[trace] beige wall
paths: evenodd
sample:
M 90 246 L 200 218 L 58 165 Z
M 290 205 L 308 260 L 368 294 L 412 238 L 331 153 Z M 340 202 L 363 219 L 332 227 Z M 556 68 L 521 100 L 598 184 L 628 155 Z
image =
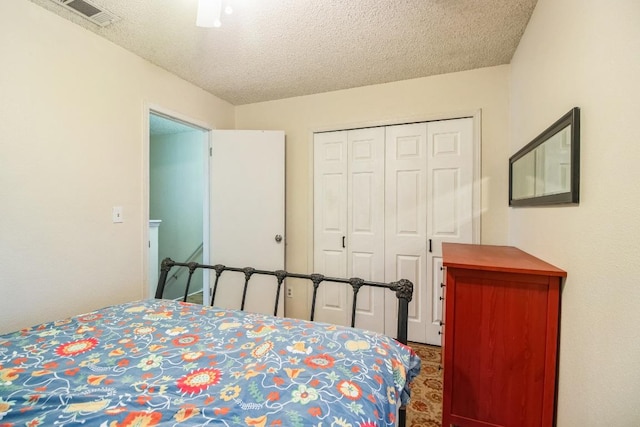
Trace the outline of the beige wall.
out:
M 481 237 L 483 242 L 503 244 L 507 241 L 506 228 L 507 214 L 506 199 L 507 195 L 508 123 L 508 83 L 509 65 L 489 68 L 300 97 L 236 107 L 236 124 L 238 129 L 283 129 L 286 134 L 286 237 L 287 241 L 286 258 L 288 271 L 311 272 L 312 207 L 310 200 L 310 183 L 311 140 L 313 131 L 357 127 L 365 124 L 402 123 L 412 118 L 437 118 L 462 112 L 467 113 L 482 109 L 482 207 L 483 211 Z M 287 314 L 293 316 L 307 316 L 306 289 L 294 289 L 295 301 L 287 306 Z
M 568 274 L 562 297 L 558 410 L 558 427 L 640 426 L 640 213 L 640 129 L 637 122 L 640 109 L 640 3 L 636 0 L 597 1 L 565 0 L 540 0 L 512 61 L 511 86 L 511 153 L 516 151 L 574 106 L 581 107 L 581 196 L 579 206 L 511 209 L 509 213 L 509 239 L 511 243 L 566 270 Z
M 22 0 L 1 0 L 0 5 L 0 149 L 0 332 L 143 296 L 145 272 L 146 187 L 145 103 L 154 104 L 218 128 L 284 129 L 287 137 L 287 268 L 292 271 L 310 271 L 310 143 L 313 130 L 445 115 L 482 109 L 482 243 L 513 244 L 569 271 L 562 308 L 558 416 L 558 426 L 634 426 L 640 424 L 640 368 L 640 285 L 640 229 L 637 220 L 640 204 L 636 183 L 640 181 L 640 132 L 635 124 L 640 107 L 640 4 L 635 0 L 607 2 L 540 0 L 511 65 L 237 107 L 230 105 L 32 3 Z M 582 201 L 578 207 L 507 209 L 507 158 L 574 105 L 582 108 Z M 124 224 L 111 224 L 111 206 L 124 206 Z M 301 297 L 292 315 L 304 315 L 306 305 Z
M 154 104 L 215 127 L 234 128 L 232 106 L 91 33 L 25 0 L 1 0 L 0 5 L 0 167 L 0 333 L 119 302 L 142 298 L 145 287 L 146 182 L 145 103 Z M 124 207 L 124 224 L 112 224 L 111 208 L 116 205 Z

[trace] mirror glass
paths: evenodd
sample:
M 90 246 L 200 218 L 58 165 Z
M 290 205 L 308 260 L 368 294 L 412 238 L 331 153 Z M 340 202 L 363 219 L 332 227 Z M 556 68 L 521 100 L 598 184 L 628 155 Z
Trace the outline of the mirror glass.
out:
M 510 206 L 526 206 L 575 203 L 579 203 L 579 108 L 575 107 L 537 137 L 511 157 L 509 161 L 509 202 Z
M 515 200 L 562 193 L 570 191 L 571 175 L 571 146 L 570 142 L 571 132 L 571 124 L 513 163 L 512 168 L 514 184 L 511 197 Z

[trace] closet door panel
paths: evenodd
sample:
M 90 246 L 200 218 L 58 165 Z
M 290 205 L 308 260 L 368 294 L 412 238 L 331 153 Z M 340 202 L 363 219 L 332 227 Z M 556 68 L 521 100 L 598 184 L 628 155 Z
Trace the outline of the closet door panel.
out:
M 348 132 L 348 208 L 347 212 L 348 224 L 347 242 L 348 262 L 347 268 L 349 277 L 359 277 L 365 280 L 384 281 L 384 139 L 385 131 L 383 127 L 352 130 Z M 384 332 L 384 290 L 364 286 L 358 293 L 356 308 L 356 326 L 362 328 L 378 332 Z M 347 299 L 348 307 L 352 306 L 352 292 Z
M 314 271 L 328 276 L 343 277 L 359 277 L 365 280 L 384 281 L 384 128 L 366 129 L 323 133 L 314 135 Z M 351 322 L 351 310 L 353 299 L 351 287 L 323 282 L 318 289 L 315 319 L 348 326 Z M 356 327 L 380 332 L 384 332 L 384 292 L 380 289 L 365 287 L 360 289 L 356 307 Z
M 422 276 L 424 273 L 424 268 L 421 264 L 424 257 L 417 255 L 397 255 L 395 265 L 395 273 L 397 277 L 409 280 L 415 284 L 420 283 Z M 415 303 L 409 305 L 409 319 L 421 319 L 420 305 Z M 397 299 L 395 295 L 391 295 L 391 301 L 396 300 L 395 303 L 397 303 Z M 397 326 L 397 321 L 394 319 L 393 323 Z M 417 295 L 414 291 L 414 299 Z M 410 339 L 411 341 L 415 341 L 414 339 Z
M 430 211 L 429 236 L 440 253 L 442 241 L 458 243 L 471 243 L 473 219 L 472 213 L 473 179 L 473 123 L 471 118 L 433 122 L 428 123 L 428 140 L 431 148 L 428 159 L 428 171 L 432 185 L 429 189 L 429 207 Z
M 374 276 L 377 267 L 374 262 L 375 256 L 372 252 L 352 252 L 351 255 L 352 276 L 361 278 Z M 376 293 L 371 291 L 370 287 L 363 287 L 358 293 L 356 309 L 357 311 L 356 324 L 359 328 L 363 320 L 359 317 L 366 316 L 375 316 L 376 303 Z
M 438 205 L 432 208 L 433 216 L 432 220 L 433 228 L 433 237 L 438 236 L 454 236 L 459 234 L 458 223 L 455 219 L 459 208 L 456 203 L 457 199 L 457 192 L 460 180 L 458 170 L 454 169 L 439 169 L 432 172 L 432 186 L 433 192 L 438 200 Z
M 327 276 L 342 277 L 347 276 L 347 253 L 343 245 L 343 238 L 347 233 L 347 131 L 320 133 L 314 135 L 314 270 Z M 347 324 L 346 288 L 338 284 L 323 281 L 319 287 L 317 296 L 315 318 L 322 321 L 339 324 Z M 312 292 L 308 292 L 311 299 Z
M 421 181 L 424 177 L 420 170 L 406 170 L 404 171 L 397 171 L 395 179 L 396 179 L 395 194 L 396 192 L 395 203 L 395 233 L 396 236 L 413 237 L 419 236 L 420 232 L 425 232 L 420 226 L 421 220 L 420 216 L 421 210 L 419 209 L 421 202 L 421 197 L 424 197 L 421 185 Z
M 427 166 L 428 183 L 427 194 L 427 229 L 429 248 L 427 256 L 430 272 L 427 283 L 430 303 L 426 315 L 428 319 L 426 333 L 426 343 L 440 345 L 442 335 L 439 334 L 443 320 L 442 300 L 440 298 L 444 296 L 441 286 L 443 282 L 441 267 L 442 263 L 442 242 L 465 243 L 473 243 L 473 213 L 472 209 L 473 193 L 473 120 L 469 118 L 460 119 L 431 122 L 427 123 L 427 145 L 428 149 Z
M 425 338 L 425 307 L 427 303 L 426 286 L 426 194 L 427 170 L 426 123 L 391 126 L 386 127 L 385 200 L 385 261 L 386 281 L 394 281 L 403 278 L 411 280 L 414 284 L 414 294 L 409 306 L 409 340 L 423 342 Z M 395 334 L 397 310 L 397 301 L 390 292 L 386 308 L 386 333 L 390 335 Z

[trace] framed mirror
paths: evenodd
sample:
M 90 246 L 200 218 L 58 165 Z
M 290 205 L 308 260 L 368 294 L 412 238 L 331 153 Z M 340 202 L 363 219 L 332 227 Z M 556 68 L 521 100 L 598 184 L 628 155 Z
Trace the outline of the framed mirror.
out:
M 580 131 L 579 108 L 575 107 L 515 154 L 509 160 L 509 206 L 533 206 L 563 204 L 579 204 L 579 183 L 580 179 L 579 162 Z

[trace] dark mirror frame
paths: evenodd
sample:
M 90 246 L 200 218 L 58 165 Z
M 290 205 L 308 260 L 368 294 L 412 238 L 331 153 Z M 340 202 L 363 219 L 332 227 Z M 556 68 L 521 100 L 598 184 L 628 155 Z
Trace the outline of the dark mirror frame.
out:
M 515 207 L 524 206 L 535 206 L 565 204 L 579 204 L 580 166 L 580 109 L 575 107 L 562 117 L 538 136 L 512 156 L 509 158 L 509 206 Z M 517 199 L 513 199 L 514 178 L 513 173 L 513 168 L 514 162 L 528 154 L 547 141 L 555 135 L 567 127 L 571 125 L 570 144 L 570 160 L 571 164 L 570 177 L 570 190 L 567 192 L 538 196 Z

